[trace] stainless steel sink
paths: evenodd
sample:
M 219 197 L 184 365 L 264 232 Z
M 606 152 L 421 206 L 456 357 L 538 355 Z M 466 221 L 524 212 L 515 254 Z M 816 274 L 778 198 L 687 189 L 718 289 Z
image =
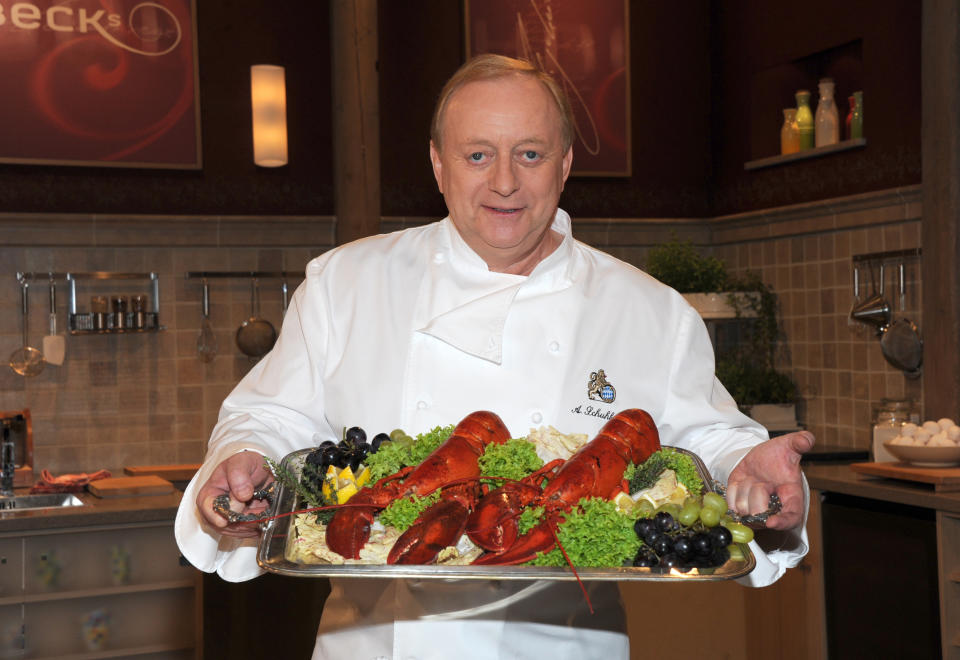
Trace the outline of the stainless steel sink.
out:
M 0 497 L 0 511 L 15 510 L 15 511 L 81 506 L 85 505 L 76 495 L 67 493 L 54 493 L 50 494 L 42 494 Z

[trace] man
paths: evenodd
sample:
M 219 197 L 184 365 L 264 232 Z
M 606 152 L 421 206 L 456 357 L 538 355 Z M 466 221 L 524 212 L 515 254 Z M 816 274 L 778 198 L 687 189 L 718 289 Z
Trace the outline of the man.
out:
M 805 490 L 798 463 L 814 439 L 806 432 L 767 441 L 765 430 L 744 416 L 713 375 L 713 353 L 702 321 L 678 294 L 638 270 L 572 239 L 569 216 L 556 208 L 572 163 L 572 122 L 567 101 L 554 81 L 525 62 L 488 54 L 471 60 L 452 77 L 440 95 L 431 131 L 430 160 L 450 218 L 428 226 L 361 240 L 328 252 L 308 265 L 305 283 L 295 293 L 278 342 L 225 401 L 204 466 L 186 492 L 175 526 L 183 554 L 197 567 L 236 581 L 257 576 L 254 530 L 233 527 L 211 509 L 215 496 L 225 493 L 244 503 L 267 477 L 261 453 L 279 459 L 288 452 L 339 437 L 342 428 L 358 425 L 373 433 L 399 426 L 412 434 L 455 422 L 477 409 L 497 411 L 515 437 L 543 424 L 592 437 L 617 410 L 639 406 L 654 416 L 663 443 L 695 449 L 716 478 L 728 482 L 729 504 L 742 513 L 765 511 L 771 492 L 780 495 L 784 510 L 768 522 L 776 530 L 800 529 L 768 556 L 755 546 L 759 565 L 750 576 L 757 584 L 771 583 L 805 554 Z M 315 657 L 520 658 L 627 658 L 628 650 L 623 613 L 615 584 L 587 583 L 597 615 L 590 615 L 576 584 L 563 582 L 464 581 L 336 579 L 321 622 Z M 589 397 L 590 376 L 604 371 L 606 383 L 600 401 Z

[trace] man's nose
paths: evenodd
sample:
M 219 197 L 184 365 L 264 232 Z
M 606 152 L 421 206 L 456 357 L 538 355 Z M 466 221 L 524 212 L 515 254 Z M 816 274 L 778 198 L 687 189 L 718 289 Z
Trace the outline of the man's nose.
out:
M 515 165 L 510 158 L 496 160 L 491 172 L 489 185 L 490 189 L 505 197 L 511 195 L 518 189 L 519 185 L 515 170 Z

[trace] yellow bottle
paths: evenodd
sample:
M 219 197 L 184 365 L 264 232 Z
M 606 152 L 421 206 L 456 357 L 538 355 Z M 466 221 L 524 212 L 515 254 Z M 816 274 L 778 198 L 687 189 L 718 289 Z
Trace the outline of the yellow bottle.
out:
M 796 120 L 797 108 L 783 108 L 784 121 L 782 126 L 780 135 L 781 149 L 781 154 L 786 155 L 796 153 L 800 150 L 799 132 Z

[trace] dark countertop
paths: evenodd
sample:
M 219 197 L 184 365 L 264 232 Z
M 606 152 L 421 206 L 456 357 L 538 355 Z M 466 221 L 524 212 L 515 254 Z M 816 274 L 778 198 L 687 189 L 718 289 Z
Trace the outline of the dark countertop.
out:
M 936 492 L 932 485 L 918 482 L 878 477 L 856 473 L 846 464 L 806 464 L 802 467 L 812 489 L 827 492 L 832 492 L 939 510 L 960 515 L 960 492 Z
M 85 505 L 59 508 L 0 511 L 0 534 L 8 532 L 35 531 L 86 526 L 165 521 L 173 521 L 182 495 L 180 491 L 175 490 L 172 494 L 123 497 L 99 498 L 89 493 L 77 493 L 77 497 L 83 501 Z M 26 495 L 29 489 L 16 489 L 16 495 Z

